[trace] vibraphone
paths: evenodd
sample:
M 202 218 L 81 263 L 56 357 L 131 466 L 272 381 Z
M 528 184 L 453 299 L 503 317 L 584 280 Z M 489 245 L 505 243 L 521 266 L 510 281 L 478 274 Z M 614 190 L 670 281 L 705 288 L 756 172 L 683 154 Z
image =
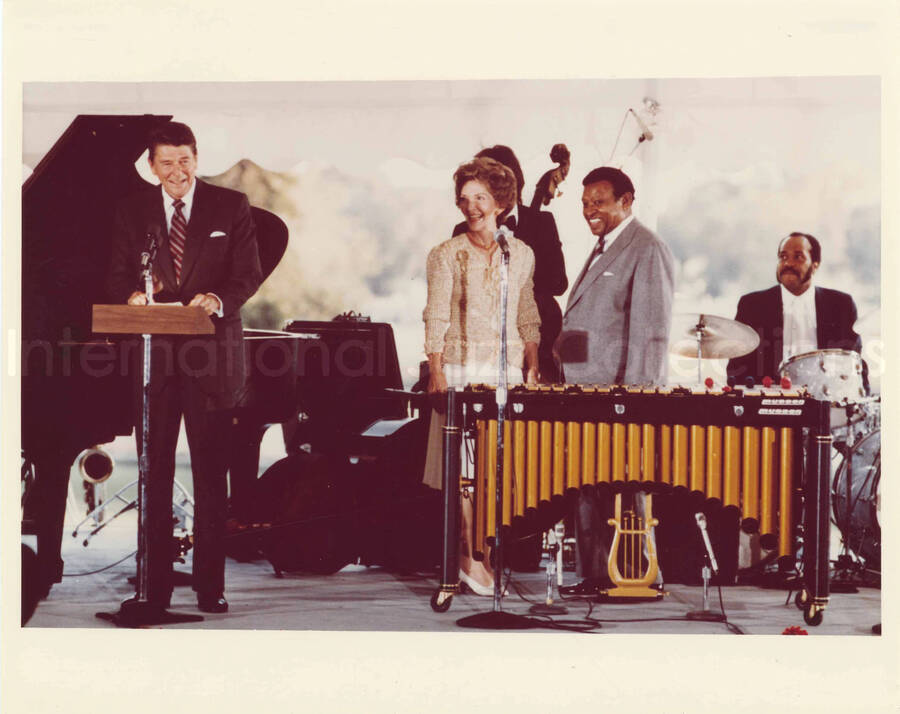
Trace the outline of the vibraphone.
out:
M 820 623 L 828 598 L 828 558 L 830 459 L 829 405 L 798 391 L 769 390 L 720 392 L 656 388 L 652 389 L 558 385 L 510 389 L 504 427 L 502 469 L 497 469 L 497 408 L 494 389 L 474 386 L 460 392 L 448 391 L 448 412 L 444 443 L 444 542 L 441 585 L 431 602 L 434 609 L 445 609 L 458 587 L 458 504 L 462 426 L 474 435 L 474 471 L 475 551 L 487 556 L 499 518 L 505 535 L 517 527 L 541 531 L 562 516 L 565 496 L 583 488 L 692 493 L 706 509 L 718 506 L 737 512 L 744 532 L 760 534 L 762 544 L 784 558 L 793 558 L 802 531 L 804 588 L 798 599 L 808 624 Z M 502 479 L 503 503 L 495 501 L 497 479 Z

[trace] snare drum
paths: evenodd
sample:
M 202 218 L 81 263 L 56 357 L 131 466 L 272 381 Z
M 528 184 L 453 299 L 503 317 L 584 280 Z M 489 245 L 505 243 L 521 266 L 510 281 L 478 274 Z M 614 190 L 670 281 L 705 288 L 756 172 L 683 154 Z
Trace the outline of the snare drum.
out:
M 880 570 L 880 473 L 881 469 L 880 454 L 880 430 L 869 434 L 856 443 L 840 464 L 832 484 L 832 503 L 834 519 L 841 532 L 848 547 L 866 560 L 867 566 Z
M 779 370 L 782 375 L 788 377 L 795 387 L 805 386 L 814 398 L 840 405 L 857 402 L 865 397 L 862 375 L 862 361 L 858 352 L 839 349 L 825 349 L 796 355 L 783 362 Z
M 833 407 L 831 411 L 831 424 L 833 429 L 838 429 L 858 421 L 864 417 L 864 412 L 857 406 L 865 397 L 862 375 L 862 361 L 858 352 L 839 349 L 825 349 L 796 355 L 783 362 L 779 369 L 781 375 L 789 378 L 793 386 L 806 388 L 814 398 L 831 403 Z

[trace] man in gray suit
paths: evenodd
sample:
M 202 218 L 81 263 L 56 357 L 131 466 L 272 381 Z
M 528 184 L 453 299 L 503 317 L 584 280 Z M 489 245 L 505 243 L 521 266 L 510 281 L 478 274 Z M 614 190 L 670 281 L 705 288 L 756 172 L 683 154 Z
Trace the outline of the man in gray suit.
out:
M 565 381 L 569 383 L 628 385 L 662 385 L 666 382 L 674 277 L 674 262 L 670 250 L 660 239 L 633 216 L 631 209 L 635 194 L 634 186 L 626 174 L 616 168 L 602 167 L 593 170 L 583 180 L 583 215 L 597 243 L 570 291 L 558 347 Z M 612 503 L 602 503 L 597 491 L 579 493 L 576 517 L 576 560 L 581 583 L 560 590 L 565 594 L 590 595 L 609 584 L 607 565 L 611 528 L 606 521 L 612 514 Z

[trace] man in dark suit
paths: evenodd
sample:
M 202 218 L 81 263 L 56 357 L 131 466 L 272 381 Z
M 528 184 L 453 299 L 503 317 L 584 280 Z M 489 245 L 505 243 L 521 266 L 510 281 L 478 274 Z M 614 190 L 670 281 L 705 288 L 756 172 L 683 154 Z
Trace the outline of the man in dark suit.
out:
M 244 353 L 240 307 L 257 290 L 262 278 L 254 226 L 247 197 L 238 192 L 210 185 L 196 178 L 197 152 L 195 137 L 188 126 L 172 121 L 153 134 L 149 141 L 149 165 L 162 185 L 127 197 L 117 208 L 108 286 L 112 300 L 138 306 L 148 303 L 140 279 L 140 255 L 146 248 L 149 234 L 158 236 L 159 247 L 154 268 L 154 302 L 178 302 L 202 308 L 212 319 L 216 330 L 213 337 L 153 338 L 150 405 L 149 472 L 147 487 L 147 518 L 148 600 L 161 609 L 167 608 L 172 592 L 173 536 L 172 503 L 176 444 L 183 415 L 190 451 L 195 503 L 194 520 L 193 586 L 197 594 L 198 608 L 205 612 L 226 612 L 228 607 L 224 594 L 224 528 L 227 488 L 228 409 L 235 405 L 244 381 Z
M 668 246 L 631 214 L 635 190 L 629 177 L 617 168 L 601 167 L 591 171 L 583 180 L 583 216 L 597 241 L 569 295 L 558 346 L 566 382 L 589 384 L 638 385 L 664 385 L 667 377 L 668 347 L 674 284 L 674 261 Z M 576 566 L 582 582 L 559 589 L 564 595 L 591 595 L 610 585 L 607 565 L 612 532 L 607 519 L 613 516 L 613 501 L 592 490 L 582 490 L 578 496 L 575 516 L 576 534 Z M 637 513 L 643 517 L 643 499 L 637 498 Z
M 821 262 L 821 247 L 816 237 L 795 231 L 779 243 L 776 271 L 778 284 L 766 290 L 746 294 L 740 298 L 735 319 L 754 328 L 761 339 L 756 351 L 729 361 L 726 373 L 731 384 L 760 384 L 766 376 L 777 379 L 780 364 L 790 356 L 810 351 L 831 348 L 861 352 L 861 337 L 853 330 L 857 315 L 857 308 L 851 296 L 839 291 L 818 287 L 810 292 L 813 277 Z M 867 389 L 865 365 L 863 377 Z
M 501 220 L 520 239 L 532 249 L 535 258 L 534 283 L 534 295 L 541 321 L 538 354 L 538 365 L 541 382 L 560 382 L 559 370 L 553 354 L 553 346 L 562 327 L 562 312 L 554 296 L 563 295 L 568 285 L 562 248 L 553 214 L 522 204 L 522 193 L 525 177 L 514 153 L 508 146 L 496 145 L 479 151 L 475 158 L 491 158 L 503 164 L 514 173 L 517 183 L 517 203 Z M 454 228 L 453 236 L 466 232 L 466 223 L 462 222 Z

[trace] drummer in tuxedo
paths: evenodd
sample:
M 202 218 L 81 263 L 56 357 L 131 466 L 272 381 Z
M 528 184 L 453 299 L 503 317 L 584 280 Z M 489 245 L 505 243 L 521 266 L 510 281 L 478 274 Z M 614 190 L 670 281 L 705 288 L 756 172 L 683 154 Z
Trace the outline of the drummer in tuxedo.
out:
M 766 290 L 749 293 L 740 298 L 735 319 L 755 329 L 761 338 L 757 349 L 747 355 L 729 360 L 727 367 L 729 384 L 760 384 L 767 375 L 777 382 L 779 366 L 792 356 L 822 349 L 843 349 L 860 353 L 862 339 L 854 330 L 858 309 L 848 293 L 813 285 L 813 279 L 821 263 L 821 246 L 816 238 L 806 233 L 794 232 L 779 242 L 775 275 L 778 284 Z M 863 361 L 863 383 L 868 393 L 867 370 Z
M 172 121 L 150 135 L 148 146 L 150 168 L 161 184 L 125 198 L 117 208 L 107 289 L 113 301 L 139 306 L 148 302 L 140 281 L 140 260 L 150 235 L 157 235 L 159 245 L 154 270 L 154 302 L 177 302 L 202 308 L 211 318 L 216 332 L 210 336 L 155 336 L 153 342 L 150 399 L 149 469 L 146 508 L 147 524 L 148 600 L 163 610 L 168 606 L 172 591 L 173 537 L 172 503 L 176 445 L 183 416 L 189 448 L 194 491 L 194 544 L 192 583 L 201 612 L 225 612 L 229 607 L 224 597 L 226 481 L 229 410 L 235 405 L 244 383 L 244 348 L 240 308 L 259 286 L 262 278 L 254 225 L 247 196 L 239 192 L 214 186 L 196 178 L 198 145 L 189 126 Z

